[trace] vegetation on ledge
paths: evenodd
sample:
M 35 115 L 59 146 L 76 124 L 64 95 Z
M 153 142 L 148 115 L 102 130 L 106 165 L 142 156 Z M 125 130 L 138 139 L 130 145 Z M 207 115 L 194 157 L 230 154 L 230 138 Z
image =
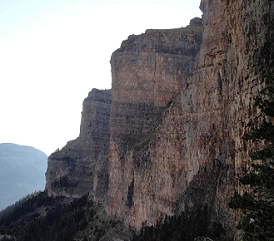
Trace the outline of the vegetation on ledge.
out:
M 24 199 L 0 213 L 0 234 L 13 238 L 8 240 L 25 241 L 56 241 L 91 240 L 98 241 L 109 229 L 114 227 L 117 223 L 108 218 L 104 213 L 102 206 L 95 203 L 86 195 L 78 199 L 70 200 L 64 197 L 60 197 L 56 198 L 48 196 L 45 192 L 30 195 Z
M 201 240 L 228 241 L 230 240 L 226 235 L 224 230 L 220 224 L 211 222 L 209 217 L 210 215 L 206 206 L 204 207 L 190 210 L 186 210 L 186 211 L 177 216 L 166 217 L 158 222 L 155 226 L 148 227 L 144 227 L 139 233 L 135 233 L 132 241 L 179 241 L 183 240 L 186 241 Z

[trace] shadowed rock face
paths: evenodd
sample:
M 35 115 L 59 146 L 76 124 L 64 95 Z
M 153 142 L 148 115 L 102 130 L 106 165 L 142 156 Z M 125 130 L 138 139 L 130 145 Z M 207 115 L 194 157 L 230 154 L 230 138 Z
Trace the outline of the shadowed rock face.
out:
M 112 56 L 112 97 L 108 93 L 108 103 L 104 103 L 105 109 L 96 107 L 90 108 L 84 107 L 80 137 L 59 152 L 53 154 L 49 159 L 49 166 L 47 174 L 47 192 L 57 195 L 65 194 L 79 196 L 89 191 L 95 199 L 103 200 L 106 212 L 127 224 L 140 228 L 143 223 L 154 224 L 161 215 L 172 215 L 189 207 L 207 205 L 212 220 L 221 222 L 231 236 L 235 234 L 234 226 L 238 215 L 227 208 L 227 202 L 235 189 L 239 189 L 238 176 L 249 167 L 248 148 L 250 144 L 243 142 L 242 136 L 254 123 L 254 100 L 264 84 L 262 78 L 263 69 L 274 68 L 273 24 L 274 14 L 274 2 L 269 0 L 240 1 L 202 0 L 201 5 L 203 12 L 203 37 L 198 19 L 192 20 L 190 26 L 184 29 L 162 30 L 147 30 L 145 34 L 137 36 L 130 36 Z M 97 123 L 92 114 L 94 109 L 109 113 L 106 123 L 108 131 L 101 131 L 101 126 L 89 129 L 90 120 Z M 62 182 L 69 184 L 67 188 L 60 188 L 55 182 L 65 175 L 69 177 Z M 98 151 L 95 147 L 97 142 L 90 141 L 95 134 L 101 139 Z M 93 101 L 101 105 L 101 101 L 91 100 L 87 106 L 92 106 Z M 74 147 L 72 152 L 70 145 Z
M 100 91 L 102 90 L 93 89 L 83 103 L 83 108 L 80 135 L 77 139 L 68 143 L 63 149 L 52 154 L 48 160 L 48 169 L 46 175 L 46 189 L 49 195 L 62 195 L 66 196 L 79 197 L 89 192 L 93 195 L 95 199 L 101 199 L 107 190 L 108 186 L 108 162 L 110 135 L 109 125 L 111 100 L 110 90 Z

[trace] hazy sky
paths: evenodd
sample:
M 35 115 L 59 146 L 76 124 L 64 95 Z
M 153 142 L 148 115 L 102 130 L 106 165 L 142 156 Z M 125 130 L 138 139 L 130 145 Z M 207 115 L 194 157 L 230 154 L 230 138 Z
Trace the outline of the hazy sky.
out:
M 82 106 L 82 102 L 92 88 L 105 89 L 111 88 L 111 80 L 110 59 L 111 55 L 129 35 L 143 33 L 146 29 L 171 28 L 186 26 L 192 17 L 202 17 L 199 8 L 200 0 L 102 0 L 0 0 L 0 109 L 1 113 L 0 126 L 0 143 L 9 142 L 24 145 L 30 145 L 48 154 L 65 145 L 67 141 L 73 140 L 79 135 Z

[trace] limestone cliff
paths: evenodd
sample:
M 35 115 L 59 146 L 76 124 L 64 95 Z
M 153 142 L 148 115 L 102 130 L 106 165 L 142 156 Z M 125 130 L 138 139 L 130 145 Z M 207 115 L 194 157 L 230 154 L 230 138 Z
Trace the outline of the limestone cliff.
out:
M 203 14 L 203 33 L 202 37 L 198 18 L 193 20 L 191 25 L 184 29 L 162 30 L 147 30 L 145 34 L 137 36 L 130 36 L 112 56 L 112 84 L 111 97 L 109 92 L 92 91 L 105 95 L 91 98 L 84 106 L 80 137 L 59 152 L 53 154 L 49 159 L 49 166 L 47 174 L 47 189 L 50 194 L 79 196 L 86 192 L 90 192 L 94 198 L 102 200 L 107 213 L 129 225 L 139 228 L 144 224 L 154 224 L 161 215 L 172 215 L 188 207 L 207 205 L 212 219 L 221 223 L 231 236 L 235 233 L 234 226 L 238 216 L 227 208 L 227 203 L 234 190 L 239 188 L 238 176 L 249 167 L 248 146 L 242 139 L 243 133 L 253 125 L 256 112 L 253 105 L 255 97 L 264 84 L 262 77 L 263 69 L 273 68 L 274 36 L 273 32 L 274 4 L 271 0 L 238 1 L 210 0 L 202 0 L 201 7 Z M 93 112 L 98 113 L 99 122 Z M 68 185 L 62 187 L 61 180 Z
M 78 197 L 88 192 L 97 200 L 106 201 L 106 193 L 109 189 L 110 174 L 109 159 L 116 152 L 110 153 L 110 144 L 114 148 L 114 139 L 120 146 L 119 155 L 123 155 L 129 143 L 133 143 L 140 135 L 154 131 L 167 104 L 175 94 L 178 94 L 181 81 L 191 70 L 200 47 L 202 37 L 201 30 L 201 19 L 193 19 L 189 27 L 170 30 L 149 30 L 144 34 L 136 36 L 129 36 L 128 40 L 124 41 L 119 49 L 113 53 L 111 61 L 112 65 L 113 80 L 111 93 L 107 91 L 92 90 L 83 104 L 83 109 L 80 136 L 75 140 L 70 142 L 60 151 L 55 152 L 49 157 L 48 164 L 46 191 L 51 195 L 60 195 Z
M 166 195 L 174 190 L 163 189 L 165 197 L 159 196 L 160 181 L 162 169 L 152 150 L 155 146 L 155 142 L 150 141 L 156 137 L 157 128 L 161 124 L 163 114 L 172 101 L 173 97 L 179 94 L 183 79 L 190 73 L 202 40 L 200 19 L 196 19 L 186 28 L 167 30 L 147 30 L 145 34 L 138 36 L 130 36 L 112 56 L 111 60 L 112 68 L 112 94 L 113 100 L 111 108 L 110 130 L 111 134 L 110 143 L 109 168 L 109 188 L 106 197 L 106 210 L 108 214 L 138 228 L 145 222 L 149 224 L 154 223 L 161 214 L 171 214 L 171 205 L 175 197 L 170 198 Z

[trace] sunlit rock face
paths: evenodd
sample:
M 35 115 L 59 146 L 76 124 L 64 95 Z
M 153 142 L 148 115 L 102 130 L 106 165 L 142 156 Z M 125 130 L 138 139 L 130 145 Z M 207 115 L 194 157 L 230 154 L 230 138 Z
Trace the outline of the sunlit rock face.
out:
M 238 176 L 249 167 L 248 149 L 242 138 L 244 133 L 254 124 L 254 99 L 262 88 L 261 69 L 267 65 L 273 65 L 273 51 L 271 18 L 273 22 L 273 3 L 269 1 L 255 1 L 251 4 L 246 1 L 204 1 L 200 3 L 203 11 L 203 39 L 200 51 L 196 58 L 194 68 L 186 79 L 171 75 L 167 75 L 161 66 L 168 67 L 168 62 L 157 60 L 157 52 L 154 58 L 149 58 L 139 66 L 146 53 L 137 50 L 139 45 L 138 38 L 132 36 L 112 58 L 113 87 L 112 91 L 113 99 L 110 126 L 111 131 L 110 158 L 110 179 L 106 205 L 107 213 L 117 217 L 126 223 L 140 228 L 143 223 L 154 224 L 160 215 L 171 215 L 187 207 L 208 206 L 213 221 L 221 222 L 230 235 L 233 235 L 237 214 L 228 209 L 227 203 L 234 190 L 239 188 Z M 137 106 L 147 106 L 139 114 Z M 148 105 L 153 105 L 152 109 L 145 115 Z M 177 61 L 173 61 L 172 67 L 176 68 Z M 115 113 L 120 113 L 119 118 L 115 118 Z M 150 34 L 154 31 L 149 31 L 145 34 Z M 147 78 L 153 82 L 146 82 Z M 155 115 L 153 120 L 151 113 Z
M 138 229 L 144 224 L 153 225 L 161 215 L 172 215 L 189 207 L 195 207 L 207 205 L 211 220 L 221 223 L 229 235 L 233 236 L 237 214 L 228 209 L 227 202 L 235 189 L 240 189 L 237 177 L 250 166 L 248 149 L 251 144 L 243 141 L 243 134 L 256 122 L 254 100 L 264 84 L 262 78 L 263 69 L 273 67 L 274 36 L 273 32 L 274 2 L 269 0 L 240 1 L 202 0 L 203 21 L 195 18 L 187 28 L 167 30 L 147 30 L 145 34 L 130 36 L 112 56 L 112 91 L 93 90 L 84 102 L 80 136 L 58 152 L 52 154 L 48 160 L 47 182 L 46 189 L 50 195 L 62 195 L 78 197 L 88 192 L 96 200 L 102 201 L 108 214 Z
M 113 101 L 111 107 L 110 130 L 111 134 L 110 143 L 109 166 L 109 188 L 106 198 L 106 210 L 108 214 L 114 216 L 130 225 L 140 228 L 142 223 L 153 224 L 161 214 L 173 214 L 173 206 L 175 205 L 177 188 L 169 177 L 175 173 L 168 160 L 163 159 L 167 156 L 173 155 L 172 150 L 167 154 L 168 146 L 160 147 L 163 137 L 171 133 L 163 133 L 158 136 L 163 120 L 163 116 L 168 110 L 175 96 L 179 94 L 185 79 L 192 69 L 202 41 L 201 19 L 197 18 L 192 20 L 190 25 L 185 28 L 166 30 L 147 30 L 144 35 L 132 36 L 122 43 L 121 48 L 114 52 L 111 59 L 112 71 L 112 93 Z
M 113 162 L 109 162 L 109 157 L 116 154 L 110 152 L 110 146 L 115 140 L 122 145 L 122 149 L 128 147 L 128 141 L 132 143 L 139 135 L 153 132 L 160 121 L 164 109 L 173 96 L 179 93 L 181 81 L 192 69 L 196 55 L 200 47 L 201 41 L 201 20 L 197 18 L 192 21 L 191 25 L 185 28 L 170 30 L 150 30 L 139 36 L 130 36 L 112 56 L 111 60 L 113 77 L 113 87 L 111 91 L 92 90 L 84 101 L 80 135 L 77 139 L 68 143 L 63 149 L 52 154 L 48 160 L 48 169 L 46 175 L 47 182 L 46 189 L 49 195 L 60 195 L 78 197 L 88 192 L 96 200 L 112 202 L 111 196 L 106 194 L 115 180 L 111 171 Z

